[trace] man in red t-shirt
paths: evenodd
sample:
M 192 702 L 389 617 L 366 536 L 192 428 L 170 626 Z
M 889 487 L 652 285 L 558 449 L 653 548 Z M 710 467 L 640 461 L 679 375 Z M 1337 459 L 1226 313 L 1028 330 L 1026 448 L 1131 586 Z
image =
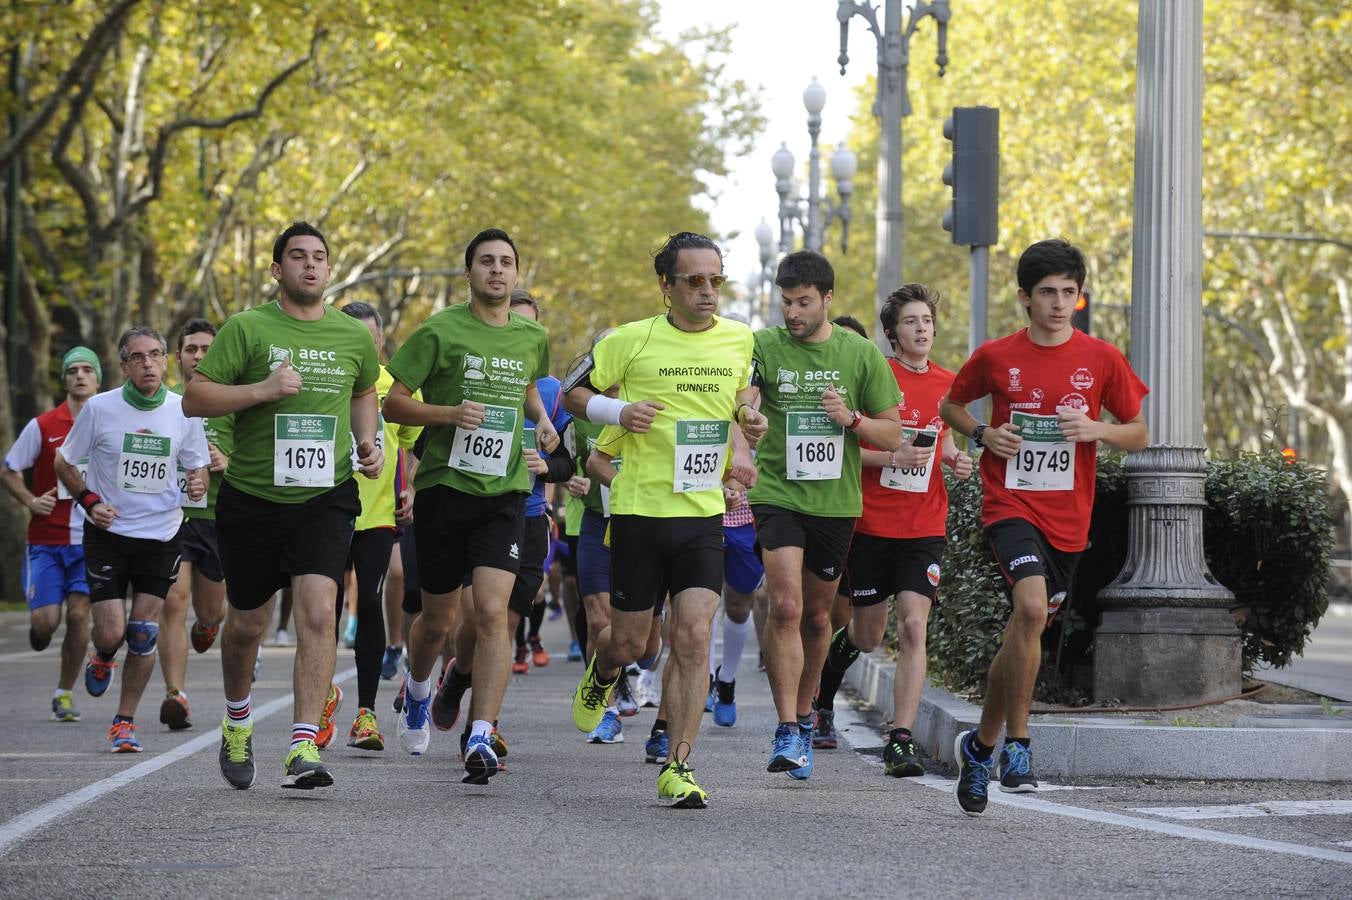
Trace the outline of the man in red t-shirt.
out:
M 938 296 L 924 284 L 906 284 L 889 295 L 879 315 L 894 354 L 887 360 L 904 398 L 899 408 L 905 443 L 895 454 L 861 445 L 863 513 L 856 523 L 841 589 L 854 607 L 850 623 L 834 633 L 820 679 L 814 747 L 834 748 L 833 701 L 846 671 L 861 652 L 869 652 L 881 643 L 886 627 L 889 596 L 895 596 L 900 650 L 894 682 L 893 726 L 884 753 L 884 772 L 895 777 L 924 775 L 911 734 L 925 677 L 927 619 L 937 594 L 946 539 L 948 500 L 944 479 L 935 464 L 937 455 L 960 479 L 969 477 L 973 469 L 971 458 L 957 450 L 948 428 L 939 415 L 939 405 L 955 376 L 931 361 Z
M 84 512 L 57 480 L 54 471 L 54 452 L 65 439 L 85 402 L 97 392 L 102 377 L 99 358 L 91 348 L 76 346 L 63 357 L 63 376 L 67 399 L 57 407 L 29 421 L 0 465 L 0 483 L 30 511 L 23 582 L 31 618 L 29 640 L 34 651 L 45 650 L 60 623 L 62 604 L 66 606 L 66 628 L 58 686 L 52 701 L 53 719 L 63 722 L 78 722 L 80 717 L 73 704 L 71 690 L 80 671 L 89 638 L 89 595 L 82 542 Z M 32 469 L 31 489 L 25 483 L 22 472 Z
M 1150 440 L 1140 404 L 1148 391 L 1117 347 L 1073 329 L 1070 316 L 1083 288 L 1087 268 L 1080 250 L 1058 238 L 1035 243 L 1022 254 L 1017 265 L 1018 296 L 1029 317 L 1028 328 L 982 345 L 960 370 L 940 409 L 945 422 L 986 450 L 979 461 L 983 493 L 983 528 L 1007 583 L 1013 610 L 999 651 L 992 662 L 979 729 L 961 733 L 954 744 L 959 770 L 957 797 L 963 812 L 975 816 L 985 811 L 989 778 L 995 770 L 993 752 L 1003 727 L 1005 736 L 999 764 L 1000 789 L 1007 792 L 1035 792 L 1028 738 L 1028 715 L 1040 660 L 1040 636 L 1065 599 L 1086 540 L 1094 496 L 1097 443 L 1128 451 L 1143 451 Z M 988 393 L 993 401 L 991 424 L 980 423 L 965 407 Z M 1099 421 L 1104 408 L 1118 421 Z

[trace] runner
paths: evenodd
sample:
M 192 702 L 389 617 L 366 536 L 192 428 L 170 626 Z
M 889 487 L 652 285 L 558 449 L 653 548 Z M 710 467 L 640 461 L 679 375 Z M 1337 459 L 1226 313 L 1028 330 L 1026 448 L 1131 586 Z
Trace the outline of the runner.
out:
M 225 590 L 215 525 L 215 500 L 233 448 L 233 422 L 228 416 L 203 420 L 210 458 L 210 483 L 207 495 L 194 503 L 186 494 L 186 472 L 178 471 L 184 517 L 179 537 L 181 558 L 179 575 L 165 600 L 158 648 L 166 692 L 159 714 L 160 721 L 174 731 L 191 728 L 191 713 L 186 687 L 187 654 L 189 642 L 197 653 L 205 653 L 214 643 L 225 613 Z M 177 355 L 183 381 L 170 389 L 180 396 L 214 339 L 217 329 L 204 319 L 192 319 L 180 330 Z M 186 613 L 190 596 L 196 620 L 189 630 L 186 624 Z
M 749 494 L 772 604 L 762 647 L 780 724 L 773 738 L 768 770 L 804 780 L 812 773 L 812 699 L 830 639 L 830 608 L 843 570 L 855 519 L 861 512 L 859 441 L 894 452 L 900 445 L 898 405 L 902 397 L 880 351 L 871 342 L 829 321 L 834 282 L 834 270 L 823 255 L 805 249 L 783 257 L 777 273 L 785 324 L 756 333 L 756 384 L 770 428 L 755 460 L 761 477 Z
M 1000 648 L 991 665 L 979 729 L 960 733 L 954 744 L 959 773 L 956 790 L 959 806 L 967 815 L 982 815 L 987 804 L 988 782 L 995 769 L 993 751 L 1005 730 L 998 771 L 1002 792 L 1036 791 L 1029 744 L 1028 717 L 1041 656 L 1040 636 L 1066 598 L 1079 557 L 1085 546 L 1094 497 L 1097 443 L 1128 451 L 1144 450 L 1150 440 L 1140 404 L 1148 391 L 1116 347 L 1073 328 L 1072 311 L 1083 289 L 1087 269 L 1081 251 L 1058 238 L 1035 243 L 1023 252 L 1017 264 L 1018 297 L 1028 316 L 1028 327 L 982 345 L 961 368 L 941 406 L 942 417 L 956 431 L 971 436 L 973 445 L 987 449 L 980 460 L 983 529 L 1006 580 L 1013 610 Z M 988 394 L 993 398 L 991 424 L 980 423 L 965 407 Z M 1118 423 L 1098 420 L 1105 408 Z
M 388 364 L 395 381 L 384 405 L 387 420 L 426 427 L 427 448 L 416 475 L 415 513 L 419 578 L 423 594 L 422 612 L 410 630 L 404 708 L 397 725 L 402 746 L 415 756 L 429 748 L 433 667 L 454 622 L 462 583 L 471 579 L 476 643 L 470 734 L 465 750 L 466 783 L 483 784 L 498 771 L 498 756 L 490 746 L 510 672 L 511 656 L 508 604 L 521 562 L 525 500 L 530 484 L 522 432 L 523 415 L 534 421 L 536 445 L 551 451 L 559 442 L 535 383 L 548 373 L 550 358 L 546 331 L 535 322 L 510 310 L 509 299 L 517 279 L 519 256 L 508 233 L 496 228 L 481 231 L 467 245 L 464 262 L 471 298 L 432 316 L 413 333 Z M 421 388 L 422 402 L 410 395 Z
M 610 537 L 612 572 L 610 624 L 599 633 L 591 659 L 573 698 L 573 719 L 579 730 L 590 733 L 600 722 L 621 669 L 645 653 L 658 603 L 669 593 L 671 653 L 664 702 L 668 705 L 672 756 L 658 775 L 658 796 L 684 808 L 704 808 L 708 793 L 695 782 L 689 762 L 708 688 L 707 663 L 709 633 L 722 581 L 723 477 L 730 463 L 730 425 L 743 427 L 752 446 L 764 434 L 765 419 L 747 404 L 753 336 L 747 326 L 716 317 L 718 293 L 724 281 L 721 250 L 704 235 L 685 232 L 671 236 L 655 256 L 654 270 L 670 312 L 624 325 L 600 342 L 571 373 L 565 386 L 570 411 L 608 425 L 598 441 L 598 452 L 623 457 L 623 465 L 612 483 Z M 749 482 L 754 480 L 749 460 L 739 461 Z M 612 385 L 619 385 L 619 398 L 603 396 Z
M 363 479 L 358 485 L 362 513 L 356 520 L 348 560 L 356 575 L 356 628 L 354 649 L 358 686 L 358 709 L 348 733 L 348 747 L 378 751 L 385 749 L 374 708 L 386 651 L 385 617 L 383 608 L 384 584 L 396 538 L 396 465 L 386 465 L 377 479 Z M 375 306 L 360 301 L 346 304 L 340 311 L 362 323 L 371 334 L 379 358 L 384 349 L 383 319 Z M 396 460 L 398 452 L 411 450 L 422 430 L 418 427 L 382 422 L 380 446 Z M 316 744 L 323 750 L 330 744 L 336 731 L 335 715 L 343 693 L 335 683 L 330 690 L 332 709 L 326 704 Z M 394 381 L 383 365 L 376 382 L 377 399 L 382 403 Z
M 223 777 L 238 790 L 252 787 L 257 775 L 252 743 L 251 676 L 262 638 L 270 624 L 270 597 L 288 584 L 292 589 L 296 651 L 294 669 L 294 716 L 282 787 L 308 789 L 333 785 L 333 774 L 322 762 L 315 740 L 335 667 L 334 625 L 338 590 L 360 505 L 354 470 L 371 480 L 380 477 L 384 457 L 376 442 L 378 357 L 368 329 L 323 301 L 330 274 L 328 246 L 318 228 L 296 221 L 279 235 L 273 246 L 271 273 L 278 285 L 278 300 L 240 312 L 226 321 L 185 391 L 184 404 L 190 415 L 235 415 L 235 451 L 218 495 L 217 532 L 231 609 L 222 632 L 222 662 L 226 706 L 219 759 Z
M 572 464 L 566 454 L 554 456 L 540 453 L 534 446 L 536 423 L 527 417 L 522 431 L 523 453 L 530 476 L 531 492 L 526 498 L 520 552 L 520 566 L 508 602 L 508 629 L 516 638 L 515 657 L 511 665 L 512 674 L 527 674 L 527 647 L 547 665 L 548 657 L 539 641 L 538 623 L 534 618 L 537 599 L 543 583 L 552 525 L 545 511 L 545 483 L 566 480 L 572 473 Z M 472 584 L 463 584 L 461 590 L 461 621 L 455 636 L 455 657 L 446 668 L 434 696 L 430 711 L 432 723 L 440 730 L 450 730 L 458 719 L 463 695 L 471 687 L 477 641 L 477 627 Z M 558 379 L 547 375 L 536 380 L 535 385 L 556 433 L 562 433 L 572 418 L 563 408 Z M 526 290 L 514 289 L 510 296 L 510 311 L 539 322 L 539 303 Z M 507 756 L 507 744 L 499 729 L 499 721 L 494 719 L 490 746 L 499 758 Z M 472 722 L 468 720 L 461 736 L 461 751 L 463 756 L 472 732 Z M 526 625 L 528 620 L 535 629 L 535 639 L 532 645 L 527 644 Z
M 89 640 L 89 590 L 86 578 L 82 541 L 85 515 L 64 484 L 57 480 L 54 465 L 56 447 L 65 439 L 85 403 L 97 393 L 102 373 L 98 356 L 88 347 L 76 346 L 61 360 L 66 399 L 52 410 L 29 421 L 4 459 L 0 480 L 11 495 L 30 511 L 22 585 L 30 612 L 29 646 L 39 652 L 47 647 L 61 621 L 61 603 L 65 603 L 66 631 L 61 650 L 61 663 L 57 687 L 51 705 L 54 721 L 77 722 L 81 719 L 71 695 Z M 32 469 L 32 489 L 25 485 L 22 472 Z
M 118 710 L 108 734 L 113 752 L 141 752 L 133 716 L 154 667 L 161 607 L 178 573 L 180 556 L 181 494 L 175 475 L 175 465 L 185 470 L 185 492 L 190 501 L 200 500 L 207 492 L 209 453 L 201 421 L 184 416 L 180 398 L 166 390 L 162 382 L 167 360 L 165 339 L 154 329 L 139 325 L 122 333 L 117 349 L 126 380 L 121 388 L 99 394 L 87 402 L 56 452 L 55 473 L 84 510 L 90 525 L 83 534 L 86 572 L 92 606 L 94 652 L 85 671 L 86 688 L 95 696 L 103 695 L 110 683 L 116 653 L 125 638 L 128 648 Z M 123 604 L 129 585 L 133 592 L 129 621 Z M 82 475 L 77 465 L 88 458 L 88 470 Z
M 971 476 L 972 459 L 956 449 L 950 432 L 938 414 L 939 402 L 953 381 L 953 374 L 929 360 L 935 334 L 937 295 L 923 284 L 907 284 L 890 294 L 879 317 L 894 354 L 887 360 L 905 401 L 900 411 L 904 444 L 893 454 L 861 445 L 863 515 L 857 520 L 841 591 L 855 607 L 848 626 L 835 630 L 820 678 L 813 748 L 830 750 L 838 744 L 833 724 L 833 701 L 847 669 L 862 652 L 870 652 L 881 643 L 887 625 L 888 597 L 895 597 L 899 655 L 895 673 L 893 726 L 883 756 L 885 774 L 897 777 L 924 775 L 911 734 L 926 673 L 926 628 L 930 608 L 937 595 L 946 540 L 948 501 L 944 478 L 934 464 L 936 454 L 961 480 Z
M 731 727 L 736 724 L 735 682 L 745 644 L 753 629 L 751 615 L 757 596 L 764 593 L 765 569 L 757 552 L 754 518 L 744 492 L 738 492 L 728 502 L 723 518 L 724 564 L 722 603 L 723 611 L 721 626 L 723 636 L 722 655 L 719 664 L 710 671 L 713 686 L 705 709 L 712 713 L 716 726 Z M 711 644 L 711 666 L 713 653 Z

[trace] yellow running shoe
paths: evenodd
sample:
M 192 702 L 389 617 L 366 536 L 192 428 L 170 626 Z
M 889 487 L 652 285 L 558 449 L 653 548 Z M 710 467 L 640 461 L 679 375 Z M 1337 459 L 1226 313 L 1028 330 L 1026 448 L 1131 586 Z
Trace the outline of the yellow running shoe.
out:
M 660 799 L 675 801 L 672 808 L 693 809 L 701 809 L 707 806 L 707 792 L 694 781 L 692 769 L 687 763 L 673 760 L 663 767 L 658 777 L 658 794 Z
M 285 775 L 282 788 L 307 789 L 330 786 L 335 782 L 331 773 L 323 764 L 317 747 L 314 741 L 302 741 L 295 749 L 289 751 L 285 761 Z
M 578 730 L 584 733 L 590 733 L 597 727 L 607 707 L 610 694 L 615 682 L 614 678 L 609 684 L 600 682 L 596 675 L 596 657 L 594 653 L 575 692 L 572 705 L 573 719 Z
M 377 719 L 372 709 L 360 707 L 350 730 L 348 746 L 360 749 L 380 751 L 384 749 L 384 743 L 383 736 L 379 730 Z

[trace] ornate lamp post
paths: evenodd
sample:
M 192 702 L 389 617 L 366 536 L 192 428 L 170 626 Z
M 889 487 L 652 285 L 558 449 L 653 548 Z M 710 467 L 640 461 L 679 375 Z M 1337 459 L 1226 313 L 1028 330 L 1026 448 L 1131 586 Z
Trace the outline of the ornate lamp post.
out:
M 780 200 L 780 251 L 786 253 L 791 250 L 794 224 L 802 228 L 804 247 L 821 252 L 824 245 L 824 230 L 831 221 L 839 219 L 842 225 L 841 249 L 843 254 L 848 249 L 849 201 L 853 191 L 853 178 L 857 171 L 857 156 L 841 141 L 831 157 L 831 172 L 840 199 L 839 206 L 829 197 L 822 197 L 820 154 L 818 142 L 821 126 L 821 113 L 826 103 L 826 91 L 815 77 L 803 93 L 804 106 L 808 114 L 808 129 L 811 141 L 808 180 L 808 197 L 805 206 L 799 199 L 797 185 L 793 177 L 795 166 L 794 156 L 784 143 L 772 156 L 771 167 L 776 177 L 776 187 Z
M 902 210 L 902 119 L 911 113 L 908 90 L 909 43 L 919 24 L 927 17 L 933 17 L 937 24 L 938 45 L 936 63 L 942 77 L 948 61 L 946 28 L 952 14 L 948 0 L 914 3 L 903 28 L 903 0 L 885 0 L 883 26 L 879 26 L 876 8 L 853 0 L 838 0 L 837 18 L 840 25 L 840 52 L 838 61 L 843 75 L 849 60 L 847 49 L 849 19 L 856 15 L 865 19 L 877 42 L 877 95 L 873 113 L 882 119 L 878 163 L 878 192 L 876 240 L 876 311 L 880 311 L 888 294 L 902 283 L 903 261 Z M 875 325 L 875 338 L 885 350 L 888 345 L 879 325 Z

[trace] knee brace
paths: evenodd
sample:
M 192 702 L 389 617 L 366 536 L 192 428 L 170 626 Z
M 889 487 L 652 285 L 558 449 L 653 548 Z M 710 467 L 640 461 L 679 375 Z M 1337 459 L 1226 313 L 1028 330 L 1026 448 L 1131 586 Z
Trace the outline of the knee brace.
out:
M 131 620 L 128 624 L 126 635 L 129 653 L 138 656 L 149 656 L 155 652 L 159 630 L 159 626 L 156 622 L 144 620 Z

